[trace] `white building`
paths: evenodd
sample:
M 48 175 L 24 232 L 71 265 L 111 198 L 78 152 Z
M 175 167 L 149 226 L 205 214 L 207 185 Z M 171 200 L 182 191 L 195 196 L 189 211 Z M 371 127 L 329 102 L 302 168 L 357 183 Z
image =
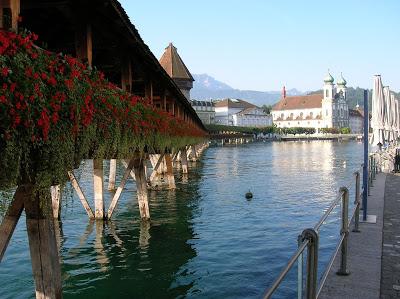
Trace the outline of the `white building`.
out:
M 363 134 L 364 120 L 363 114 L 364 115 L 363 111 L 360 109 L 358 104 L 356 107 L 356 109 L 349 109 L 349 125 L 351 132 L 351 133 L 358 134 Z
M 211 101 L 205 101 L 191 100 L 190 102 L 192 106 L 196 112 L 203 123 L 204 124 L 214 124 L 215 122 L 215 110 L 214 103 Z
M 284 89 L 282 98 L 278 103 L 273 106 L 271 113 L 273 118 L 273 122 L 280 128 L 287 127 L 302 127 L 315 128 L 317 133 L 322 128 L 336 128 L 349 127 L 349 111 L 346 99 L 347 83 L 342 76 L 335 88 L 334 79 L 329 73 L 324 79 L 323 94 L 316 94 L 301 96 L 292 96 L 286 97 L 286 93 Z
M 217 124 L 235 126 L 258 127 L 264 127 L 272 125 L 272 117 L 264 113 L 262 109 L 248 102 L 242 100 L 236 99 L 225 99 L 215 103 L 215 123 Z

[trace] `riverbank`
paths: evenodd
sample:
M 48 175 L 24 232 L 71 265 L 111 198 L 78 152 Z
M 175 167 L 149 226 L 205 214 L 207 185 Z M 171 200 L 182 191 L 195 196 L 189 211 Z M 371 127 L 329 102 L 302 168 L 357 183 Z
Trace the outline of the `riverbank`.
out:
M 339 276 L 335 274 L 339 268 L 340 260 L 340 256 L 338 255 L 330 272 L 326 283 L 319 298 L 327 298 L 331 299 L 340 298 L 361 298 L 366 299 L 389 298 L 400 298 L 400 284 L 399 280 L 400 274 L 400 217 L 398 213 L 400 209 L 400 174 L 385 174 L 381 173 L 377 177 L 368 200 L 368 214 L 376 216 L 376 223 L 360 223 L 360 233 L 350 232 L 349 236 L 348 259 L 348 269 L 351 275 L 345 276 Z

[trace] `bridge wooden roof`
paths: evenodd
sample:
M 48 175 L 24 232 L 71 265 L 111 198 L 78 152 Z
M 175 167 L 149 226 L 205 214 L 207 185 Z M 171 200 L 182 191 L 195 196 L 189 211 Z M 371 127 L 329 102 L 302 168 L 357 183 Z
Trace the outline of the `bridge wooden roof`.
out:
M 104 72 L 108 79 L 118 85 L 121 81 L 121 69 L 125 66 L 127 61 L 132 62 L 132 92 L 144 97 L 145 84 L 152 82 L 151 92 L 161 97 L 165 90 L 169 98 L 174 100 L 181 105 L 191 119 L 202 129 L 206 130 L 197 114 L 179 88 L 169 75 L 164 69 L 145 43 L 118 0 L 60 0 L 56 1 L 48 0 L 20 0 L 21 6 L 22 26 L 38 34 L 41 41 L 45 43 L 48 49 L 55 52 L 61 52 L 76 55 L 76 46 L 75 42 L 77 35 L 81 34 L 82 25 L 90 24 L 93 47 L 93 65 Z

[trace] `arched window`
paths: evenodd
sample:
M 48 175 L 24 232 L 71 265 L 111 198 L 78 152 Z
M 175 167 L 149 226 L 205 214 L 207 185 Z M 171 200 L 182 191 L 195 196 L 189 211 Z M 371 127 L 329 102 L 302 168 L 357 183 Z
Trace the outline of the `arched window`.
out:
M 303 112 L 300 113 L 300 117 L 302 120 L 303 116 Z
M 328 97 L 329 93 L 328 88 L 326 91 L 326 97 Z
M 310 112 L 310 118 L 313 118 L 313 112 Z

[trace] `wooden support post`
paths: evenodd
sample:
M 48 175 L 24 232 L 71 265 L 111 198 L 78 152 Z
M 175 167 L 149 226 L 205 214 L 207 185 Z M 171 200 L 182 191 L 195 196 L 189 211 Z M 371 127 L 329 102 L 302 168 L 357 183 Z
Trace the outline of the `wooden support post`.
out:
M 52 202 L 52 206 L 54 219 L 60 219 L 60 215 L 61 191 L 60 185 L 56 185 L 50 187 Z
M 188 167 L 187 154 L 186 147 L 181 150 L 181 159 L 182 169 L 182 173 L 187 174 L 188 172 Z
M 193 145 L 191 147 L 191 154 L 192 154 L 191 158 L 192 162 L 196 162 L 198 157 L 197 156 L 196 147 L 197 146 Z
M 153 103 L 153 86 L 152 81 L 150 81 L 146 83 L 145 88 L 145 98 L 149 100 L 152 105 Z
M 24 205 L 25 197 L 27 193 L 25 190 L 25 186 L 19 186 L 15 192 L 13 199 L 9 206 L 1 224 L 0 229 L 0 263 L 2 259 L 9 243 L 22 212 Z
M 167 93 L 165 89 L 163 92 L 162 98 L 163 102 L 163 107 L 164 111 L 167 111 Z
M 104 209 L 103 188 L 103 160 L 101 159 L 94 159 L 93 162 L 93 172 L 94 192 L 95 214 L 95 219 L 103 219 L 104 217 Z
M 109 180 L 108 183 L 108 190 L 111 191 L 115 190 L 116 172 L 117 160 L 115 159 L 111 159 L 110 162 Z
M 131 160 L 122 160 L 122 163 L 125 168 L 128 168 L 129 162 Z M 135 175 L 133 170 L 131 170 L 130 173 L 130 175 L 134 181 L 136 180 Z
M 166 175 L 169 189 L 174 189 L 176 188 L 174 176 L 173 172 L 172 159 L 170 154 L 165 154 L 166 171 Z
M 93 219 L 94 217 L 93 211 L 92 210 L 89 205 L 87 200 L 81 188 L 80 187 L 78 182 L 75 177 L 73 172 L 69 170 L 68 174 L 72 185 L 77 193 L 79 198 L 89 217 L 89 218 Z
M 130 57 L 126 54 L 123 54 L 121 70 L 121 85 L 122 89 L 131 93 L 132 89 L 132 72 L 131 61 Z
M 50 190 L 46 188 L 46 193 L 38 193 L 41 195 L 33 195 L 31 186 L 30 194 L 26 194 L 24 203 L 26 214 L 26 222 L 28 235 L 33 274 L 35 282 L 36 294 L 36 299 L 62 298 L 61 279 L 61 267 L 60 267 L 57 247 L 54 228 L 54 223 L 51 206 L 51 199 Z
M 87 23 L 78 23 L 77 26 L 75 34 L 75 42 L 76 56 L 83 61 L 87 61 L 88 64 L 91 68 L 92 64 L 92 29 L 91 24 Z
M 20 13 L 20 0 L 0 0 L 0 29 L 3 29 L 7 30 L 12 29 L 15 31 L 19 30 L 18 29 L 18 21 Z
M 132 158 L 129 163 L 125 171 L 122 179 L 120 184 L 115 193 L 113 197 L 108 210 L 107 217 L 109 219 L 111 219 L 113 212 L 117 204 L 123 189 L 124 189 L 126 183 L 133 168 L 134 159 Z
M 155 165 L 153 165 L 153 171 L 151 175 L 150 176 L 149 180 L 150 182 L 153 181 L 156 175 L 161 173 L 159 170 L 162 163 L 163 165 L 164 158 L 164 154 L 160 155 L 150 155 L 150 157 L 152 164 L 156 161 Z
M 148 202 L 147 183 L 145 175 L 144 167 L 145 159 L 140 159 L 138 158 L 134 160 L 134 170 L 136 179 L 137 191 L 137 195 L 140 214 L 141 218 L 144 220 L 150 219 L 149 205 Z

